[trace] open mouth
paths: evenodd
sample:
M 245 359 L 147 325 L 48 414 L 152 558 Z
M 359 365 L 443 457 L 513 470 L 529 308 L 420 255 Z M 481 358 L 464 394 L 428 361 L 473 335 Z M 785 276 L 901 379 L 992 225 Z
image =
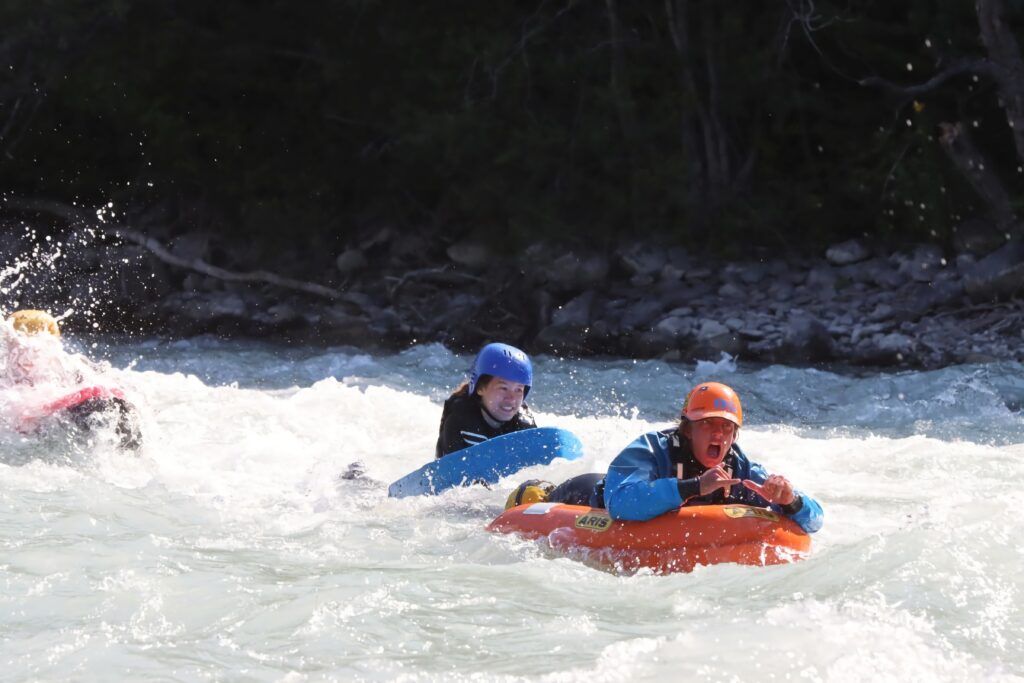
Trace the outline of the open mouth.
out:
M 721 445 L 717 444 L 709 444 L 707 450 L 707 454 L 709 458 L 714 459 L 718 457 L 721 452 Z

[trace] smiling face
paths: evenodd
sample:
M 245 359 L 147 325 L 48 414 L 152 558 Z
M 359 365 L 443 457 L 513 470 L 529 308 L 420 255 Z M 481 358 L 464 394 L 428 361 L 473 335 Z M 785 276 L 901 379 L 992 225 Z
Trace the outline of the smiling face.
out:
M 694 455 L 701 464 L 708 468 L 713 468 L 721 463 L 736 439 L 738 428 L 732 421 L 719 417 L 712 417 L 686 423 L 683 428 L 685 436 L 689 438 Z
M 524 401 L 526 386 L 523 384 L 496 377 L 492 377 L 485 385 L 478 386 L 476 394 L 480 395 L 484 407 L 491 416 L 501 422 L 506 422 L 514 417 L 519 411 Z

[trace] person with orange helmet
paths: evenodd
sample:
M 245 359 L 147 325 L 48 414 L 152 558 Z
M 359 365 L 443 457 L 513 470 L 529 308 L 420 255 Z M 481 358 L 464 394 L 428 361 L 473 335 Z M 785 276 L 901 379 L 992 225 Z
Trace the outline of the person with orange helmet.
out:
M 602 484 L 598 485 L 597 492 L 612 519 L 647 520 L 685 505 L 736 503 L 769 508 L 792 519 L 808 533 L 813 533 L 822 527 L 823 515 L 821 507 L 813 498 L 795 489 L 788 479 L 781 475 L 768 473 L 761 465 L 751 462 L 736 443 L 738 431 L 743 423 L 742 404 L 733 388 L 717 382 L 706 382 L 698 385 L 689 393 L 683 406 L 678 426 L 665 430 L 646 433 L 632 442 L 612 461 Z

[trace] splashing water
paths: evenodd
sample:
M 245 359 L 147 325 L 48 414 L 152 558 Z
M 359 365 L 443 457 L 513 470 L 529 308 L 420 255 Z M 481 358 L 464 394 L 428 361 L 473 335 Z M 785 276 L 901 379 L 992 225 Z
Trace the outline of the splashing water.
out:
M 0 465 L 0 503 L 4 511 L 0 651 L 11 679 L 80 679 L 187 680 L 243 677 L 248 680 L 522 680 L 561 681 L 677 680 L 690 675 L 712 680 L 1019 680 L 1024 674 L 1024 556 L 1017 539 L 1024 530 L 1010 483 L 1024 475 L 1024 369 L 1018 364 L 963 366 L 931 372 L 860 374 L 724 363 L 700 366 L 654 362 L 536 359 L 536 384 L 530 396 L 539 424 L 569 428 L 584 440 L 585 459 L 529 469 L 488 489 L 477 486 L 426 498 L 388 499 L 385 485 L 431 458 L 443 396 L 460 381 L 470 361 L 433 344 L 382 357 L 346 349 L 311 350 L 200 339 L 180 342 L 145 341 L 106 346 L 107 371 L 140 407 L 147 445 L 136 459 L 99 446 L 71 464 L 38 458 Z M 822 502 L 827 516 L 809 559 L 794 565 L 762 568 L 721 565 L 672 576 L 615 576 L 545 552 L 538 544 L 484 532 L 511 489 L 526 477 L 560 480 L 584 471 L 600 471 L 638 433 L 670 423 L 688 386 L 709 378 L 737 387 L 748 419 L 739 440 L 754 459 L 787 476 Z M 339 476 L 355 460 L 364 461 L 366 478 L 348 482 Z

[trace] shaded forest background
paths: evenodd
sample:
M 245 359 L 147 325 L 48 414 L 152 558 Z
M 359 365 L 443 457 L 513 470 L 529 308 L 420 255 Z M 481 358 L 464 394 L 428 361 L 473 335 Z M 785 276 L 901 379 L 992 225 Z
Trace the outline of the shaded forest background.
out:
M 757 247 L 771 252 L 817 251 L 842 239 L 865 236 L 891 246 L 927 241 L 949 249 L 963 221 L 982 216 L 997 230 L 1013 234 L 1024 178 L 1024 131 L 1013 129 L 1014 115 L 1024 115 L 1024 69 L 1013 37 L 1024 27 L 1024 2 L 941 0 L 727 3 L 704 0 L 599 0 L 419 3 L 354 0 L 180 2 L 172 0 L 7 0 L 0 8 L 0 188 L 4 199 L 56 200 L 88 209 L 111 202 L 132 226 L 161 225 L 210 232 L 270 255 L 291 252 L 329 261 L 360 237 L 379 229 L 428 231 L 447 243 L 470 237 L 513 251 L 550 238 L 612 246 L 644 236 L 727 258 Z M 986 13 L 995 14 L 1004 45 L 983 41 Z

